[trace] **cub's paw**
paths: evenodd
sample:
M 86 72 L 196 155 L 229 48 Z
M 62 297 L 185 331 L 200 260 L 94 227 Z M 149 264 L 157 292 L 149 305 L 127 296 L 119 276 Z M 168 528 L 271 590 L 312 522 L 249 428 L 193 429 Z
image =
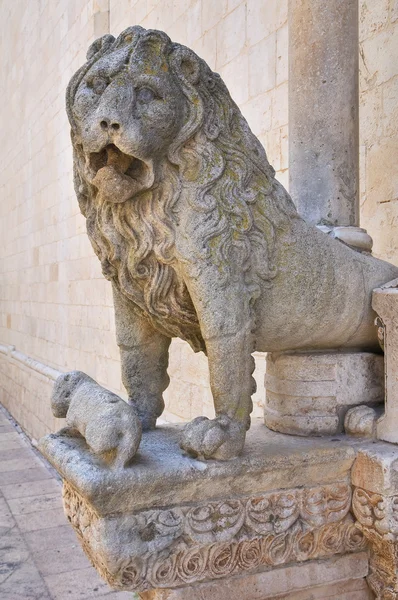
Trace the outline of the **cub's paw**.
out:
M 182 436 L 180 447 L 192 456 L 197 458 L 227 460 L 238 456 L 242 450 L 244 445 L 246 430 L 245 424 L 240 423 L 223 414 L 212 421 L 205 417 L 199 417 L 195 419 L 185 427 Z

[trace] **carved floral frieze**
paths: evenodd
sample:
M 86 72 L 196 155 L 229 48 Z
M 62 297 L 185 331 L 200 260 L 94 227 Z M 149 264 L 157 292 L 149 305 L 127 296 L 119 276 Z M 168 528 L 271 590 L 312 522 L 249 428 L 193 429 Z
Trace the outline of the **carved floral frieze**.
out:
M 397 575 L 398 565 L 398 496 L 386 496 L 359 488 L 355 488 L 353 494 L 352 508 L 357 521 L 356 525 L 369 542 L 370 553 L 368 583 L 374 592 L 377 600 L 398 600 L 398 579 Z
M 398 531 L 398 496 L 387 497 L 377 493 L 372 493 L 360 488 L 355 488 L 353 495 L 353 511 L 361 526 L 367 528 L 372 528 L 385 539 L 391 541 L 397 541 Z
M 69 519 L 80 537 L 85 551 L 105 579 L 115 588 L 141 591 L 152 588 L 169 588 L 201 581 L 218 579 L 243 572 L 261 570 L 293 562 L 300 562 L 363 549 L 365 544 L 362 532 L 357 529 L 350 514 L 351 500 L 351 487 L 345 483 L 311 488 L 286 490 L 248 497 L 205 502 L 198 504 L 143 511 L 134 514 L 99 517 L 86 501 L 69 484 L 64 483 L 64 507 Z M 118 556 L 112 554 L 112 540 L 118 538 Z

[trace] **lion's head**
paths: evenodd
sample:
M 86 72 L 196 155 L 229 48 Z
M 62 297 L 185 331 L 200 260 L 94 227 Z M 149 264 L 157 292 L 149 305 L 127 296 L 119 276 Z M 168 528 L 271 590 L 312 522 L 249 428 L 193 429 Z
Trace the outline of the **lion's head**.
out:
M 275 232 L 297 214 L 288 194 L 276 180 L 263 148 L 251 131 L 220 77 L 190 49 L 174 43 L 162 32 L 132 26 L 115 39 L 108 34 L 92 45 L 87 56 L 88 61 L 72 78 L 67 90 L 67 107 L 75 156 L 75 188 L 93 246 L 102 263 L 104 274 L 148 314 L 155 324 L 169 334 L 188 339 L 195 349 L 203 348 L 197 317 L 185 285 L 178 278 L 173 266 L 175 255 L 174 251 L 175 213 L 183 189 L 194 190 L 191 210 L 203 213 L 200 251 L 216 262 L 227 280 L 232 252 L 238 252 L 243 270 L 255 291 L 257 278 L 271 281 L 275 273 L 272 258 Z

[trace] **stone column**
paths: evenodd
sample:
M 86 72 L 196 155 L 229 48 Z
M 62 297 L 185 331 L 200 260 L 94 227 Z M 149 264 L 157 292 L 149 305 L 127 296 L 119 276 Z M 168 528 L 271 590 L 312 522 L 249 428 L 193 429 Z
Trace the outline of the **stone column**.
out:
M 299 212 L 307 221 L 316 225 L 343 226 L 359 226 L 359 143 L 358 96 L 358 0 L 289 0 L 289 154 L 290 192 Z
M 289 158 L 290 192 L 299 212 L 305 220 L 360 252 L 372 252 L 372 239 L 359 225 L 359 85 L 358 0 L 289 0 Z M 281 355 L 268 354 L 267 360 L 265 424 L 275 431 L 305 435 L 320 435 L 335 434 L 342 431 L 344 415 L 349 407 L 365 403 L 374 405 L 383 398 L 381 358 L 371 353 L 299 355 L 294 353 Z M 368 396 L 370 389 L 365 381 L 375 381 L 374 395 Z M 358 373 L 357 365 L 361 374 L 357 379 L 350 377 L 352 372 Z M 327 378 L 319 374 L 328 371 Z

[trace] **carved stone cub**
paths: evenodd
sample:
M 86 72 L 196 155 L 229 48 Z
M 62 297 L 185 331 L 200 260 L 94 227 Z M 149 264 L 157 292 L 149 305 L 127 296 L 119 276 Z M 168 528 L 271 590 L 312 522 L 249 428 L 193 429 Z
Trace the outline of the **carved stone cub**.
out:
M 57 378 L 53 391 L 51 402 L 52 411 L 55 417 L 65 418 L 68 426 L 77 430 L 84 438 L 92 451 L 114 467 L 118 468 L 127 467 L 135 455 L 141 440 L 142 430 L 141 423 L 134 407 L 125 402 L 115 394 L 105 389 L 84 373 L 79 371 L 75 371 L 61 375 Z

